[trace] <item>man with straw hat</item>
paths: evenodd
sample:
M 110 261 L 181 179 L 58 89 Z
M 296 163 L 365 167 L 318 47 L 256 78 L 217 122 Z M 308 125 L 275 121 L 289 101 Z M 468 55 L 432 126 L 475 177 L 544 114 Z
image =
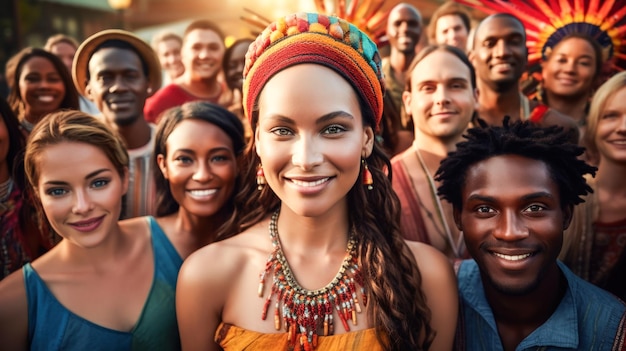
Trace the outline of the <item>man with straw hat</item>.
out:
M 130 156 L 129 187 L 125 201 L 122 216 L 126 218 L 152 214 L 155 190 L 151 169 L 152 165 L 151 160 L 155 127 L 144 119 L 143 110 L 146 99 L 161 87 L 161 69 L 158 58 L 150 46 L 132 33 L 116 29 L 101 31 L 86 39 L 78 49 L 73 62 L 72 73 L 74 83 L 78 91 L 93 101 L 102 113 L 102 117 L 109 126 L 118 132 L 125 142 Z

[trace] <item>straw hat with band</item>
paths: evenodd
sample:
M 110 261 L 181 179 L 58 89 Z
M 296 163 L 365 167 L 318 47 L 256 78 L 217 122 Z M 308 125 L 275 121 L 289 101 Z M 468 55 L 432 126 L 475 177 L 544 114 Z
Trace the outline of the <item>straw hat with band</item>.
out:
M 72 77 L 76 88 L 80 94 L 85 95 L 85 90 L 87 83 L 87 79 L 89 66 L 89 62 L 96 48 L 107 41 L 116 40 L 126 42 L 132 46 L 141 57 L 142 63 L 147 66 L 148 77 L 150 90 L 149 95 L 153 94 L 161 87 L 162 81 L 162 76 L 160 63 L 156 54 L 150 46 L 140 38 L 129 32 L 123 30 L 113 29 L 98 32 L 85 40 L 79 47 L 75 55 L 72 67 Z
M 382 116 L 384 86 L 381 68 L 381 60 L 376 45 L 365 33 L 346 21 L 335 17 L 311 13 L 296 13 L 280 19 L 267 27 L 250 46 L 246 56 L 246 64 L 244 69 L 243 106 L 247 118 L 252 122 L 252 111 L 258 97 L 264 86 L 271 77 L 280 71 L 291 66 L 304 63 L 320 64 L 332 69 L 345 78 L 361 96 L 371 110 L 378 126 Z

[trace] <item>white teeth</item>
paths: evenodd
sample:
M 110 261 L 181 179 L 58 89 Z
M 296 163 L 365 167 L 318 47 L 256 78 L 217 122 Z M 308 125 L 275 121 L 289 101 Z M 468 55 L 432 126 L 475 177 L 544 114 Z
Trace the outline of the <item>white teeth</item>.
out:
M 498 257 L 509 261 L 518 261 L 526 258 L 531 256 L 531 254 L 515 255 L 506 255 L 494 252 L 493 254 Z
M 326 182 L 331 178 L 327 177 L 316 181 L 311 182 L 298 180 L 292 179 L 291 181 L 295 184 L 299 186 L 306 187 L 312 187 L 320 185 Z
M 54 97 L 52 96 L 39 96 L 38 99 L 43 102 L 52 102 L 54 99 Z
M 188 191 L 191 196 L 194 197 L 204 197 L 209 196 L 217 192 L 217 190 L 215 189 L 209 189 L 205 190 L 192 190 Z
M 622 140 L 615 140 L 617 141 L 612 141 L 613 144 L 623 145 L 626 144 L 626 141 Z

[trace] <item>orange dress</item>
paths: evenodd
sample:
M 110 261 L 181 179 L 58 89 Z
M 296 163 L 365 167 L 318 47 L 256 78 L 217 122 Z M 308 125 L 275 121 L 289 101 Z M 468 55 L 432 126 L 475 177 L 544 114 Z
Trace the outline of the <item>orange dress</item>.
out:
M 216 331 L 215 340 L 225 351 L 236 350 L 256 351 L 277 350 L 289 350 L 286 333 L 275 333 L 267 334 L 248 330 L 229 324 L 221 323 Z M 353 350 L 382 351 L 383 349 L 376 337 L 374 328 L 337 335 L 318 337 L 318 345 L 315 351 L 333 351 L 337 350 L 348 351 Z M 300 350 L 299 343 L 295 350 Z

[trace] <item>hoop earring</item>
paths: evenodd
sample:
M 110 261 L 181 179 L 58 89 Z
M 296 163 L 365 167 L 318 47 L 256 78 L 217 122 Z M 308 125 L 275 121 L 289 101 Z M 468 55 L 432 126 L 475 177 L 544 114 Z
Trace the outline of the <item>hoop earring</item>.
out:
M 362 158 L 362 164 L 364 168 L 363 171 L 362 179 L 362 183 L 366 186 L 368 190 L 372 190 L 373 188 L 373 177 L 368 167 L 367 163 L 364 158 L 363 160 Z
M 260 163 L 257 167 L 256 177 L 257 187 L 258 190 L 262 190 L 267 183 L 262 166 Z

